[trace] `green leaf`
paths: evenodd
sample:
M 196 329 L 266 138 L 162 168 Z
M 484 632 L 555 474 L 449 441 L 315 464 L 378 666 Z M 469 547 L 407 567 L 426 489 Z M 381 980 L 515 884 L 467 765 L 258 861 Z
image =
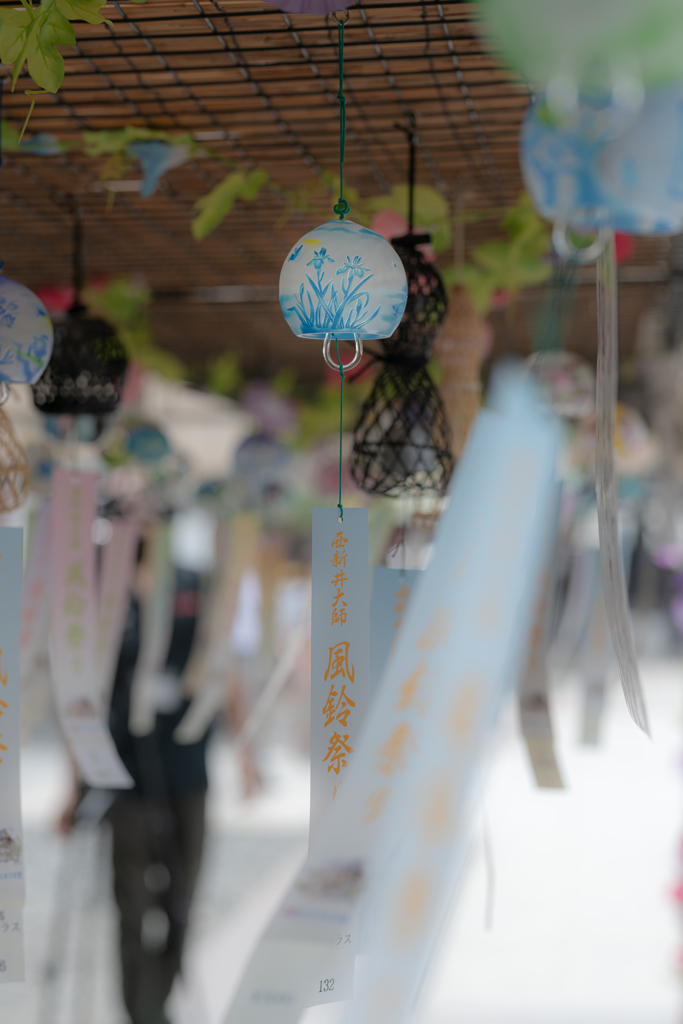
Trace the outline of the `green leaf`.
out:
M 55 46 L 73 44 L 76 40 L 74 31 L 68 20 L 57 10 L 53 9 L 38 31 L 31 38 L 32 45 L 27 49 L 27 60 L 29 73 L 37 85 L 51 93 L 57 92 L 63 80 L 64 74 L 64 62 L 60 53 L 56 50 Z
M 42 26 L 39 30 L 39 35 L 42 41 L 43 45 L 73 45 L 76 41 L 76 37 L 74 29 L 68 19 L 55 7 L 50 12 L 49 16 Z
M 268 182 L 269 176 L 267 171 L 258 168 L 248 174 L 244 185 L 240 190 L 239 197 L 246 201 L 254 201 L 258 196 L 262 187 Z
M 262 169 L 256 169 L 247 175 L 240 171 L 232 172 L 206 195 L 200 198 L 194 205 L 194 209 L 200 211 L 192 223 L 192 232 L 195 240 L 200 241 L 216 228 L 231 211 L 237 198 L 241 198 L 247 201 L 253 201 L 258 195 L 262 186 L 268 181 L 268 173 Z
M 81 20 L 96 25 L 104 23 L 111 25 L 112 23 L 99 13 L 100 8 L 104 6 L 103 0 L 56 0 L 56 6 L 67 19 L 74 20 Z
M 199 199 L 193 206 L 199 213 L 192 223 L 192 232 L 195 240 L 201 240 L 217 227 L 227 214 L 231 211 L 238 196 L 241 187 L 245 181 L 245 175 L 241 172 L 233 172 L 207 194 Z
M 244 379 L 242 375 L 239 356 L 234 352 L 226 352 L 210 362 L 207 366 L 206 386 L 216 393 L 231 397 L 238 394 L 244 383 Z
M 89 313 L 101 316 L 114 326 L 130 358 L 150 369 L 155 370 L 169 379 L 180 380 L 187 378 L 187 368 L 176 356 L 161 349 L 155 344 L 147 315 L 147 307 L 151 299 L 151 293 L 148 288 L 126 278 L 118 278 L 109 282 L 103 287 L 87 287 L 84 293 Z
M 19 134 L 9 122 L 2 120 L 1 129 L 0 145 L 3 152 L 13 152 L 18 150 L 19 146 Z
M 455 267 L 454 280 L 456 284 L 462 284 L 467 290 L 477 313 L 483 317 L 490 311 L 493 298 L 498 288 L 498 284 L 493 276 L 470 264 Z
M 64 77 L 64 60 L 56 49 L 56 45 L 72 45 L 75 41 L 75 33 L 67 18 L 58 10 L 54 0 L 45 0 L 34 10 L 13 10 L 3 11 L 3 21 L 0 33 L 0 60 L 6 64 L 13 64 L 13 88 L 17 80 L 25 60 L 28 65 L 29 74 L 40 88 L 52 93 L 57 91 Z
M 436 252 L 442 251 L 450 244 L 451 234 L 450 213 L 448 203 L 444 196 L 434 187 L 419 184 L 414 186 L 414 224 L 427 231 L 432 237 L 432 245 Z M 370 200 L 370 207 L 375 213 L 388 208 L 409 219 L 409 184 L 400 184 L 392 187 L 390 194 Z
M 12 88 L 14 88 L 22 67 L 29 42 L 29 35 L 34 28 L 35 17 L 29 11 L 23 10 L 3 11 L 3 24 L 0 33 L 0 61 L 7 65 L 13 65 Z
M 91 131 L 82 131 L 83 148 L 86 155 L 94 157 L 124 153 L 131 139 L 121 131 L 109 131 L 105 130 Z
M 162 141 L 174 145 L 187 145 L 190 157 L 202 149 L 192 138 L 191 133 L 174 134 L 159 130 L 135 126 L 127 126 L 122 129 L 112 130 L 83 131 L 82 136 L 84 151 L 88 156 L 118 155 L 125 154 L 131 142 L 142 141 Z

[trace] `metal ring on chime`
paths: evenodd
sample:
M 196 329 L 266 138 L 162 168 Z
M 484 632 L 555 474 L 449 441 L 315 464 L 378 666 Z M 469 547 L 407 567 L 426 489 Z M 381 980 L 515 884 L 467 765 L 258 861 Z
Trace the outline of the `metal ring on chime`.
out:
M 568 224 L 556 221 L 552 233 L 552 241 L 554 249 L 561 259 L 582 265 L 594 262 L 600 255 L 604 249 L 609 237 L 610 229 L 604 227 L 600 227 L 593 242 L 585 247 L 576 246 L 567 238 Z
M 347 364 L 342 364 L 342 371 L 347 372 L 355 368 L 361 361 L 363 354 L 363 345 L 360 333 L 354 333 L 355 352 L 351 361 Z M 331 342 L 335 339 L 333 334 L 327 333 L 324 338 L 322 352 L 327 366 L 331 369 L 340 372 L 340 363 L 332 358 L 330 351 Z
M 338 13 L 346 16 L 339 19 L 337 12 L 333 12 L 332 15 L 334 20 L 337 25 L 345 25 L 349 21 L 350 15 L 348 9 L 344 9 Z

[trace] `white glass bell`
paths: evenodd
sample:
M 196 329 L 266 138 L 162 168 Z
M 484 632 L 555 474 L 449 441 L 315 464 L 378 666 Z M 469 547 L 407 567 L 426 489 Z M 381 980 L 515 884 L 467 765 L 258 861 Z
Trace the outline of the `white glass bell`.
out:
M 51 357 L 53 345 L 53 326 L 47 311 L 39 298 L 26 287 L 0 274 L 0 382 L 34 384 L 42 374 Z
M 323 340 L 323 349 L 328 365 L 337 366 L 336 360 L 330 360 L 330 345 L 333 340 L 356 340 L 356 357 L 349 367 L 359 362 L 363 341 L 390 337 L 400 322 L 407 302 L 407 281 L 402 263 L 396 252 L 382 236 L 349 220 L 333 220 L 303 235 L 293 247 L 285 260 L 280 277 L 280 304 L 285 319 L 296 336 Z

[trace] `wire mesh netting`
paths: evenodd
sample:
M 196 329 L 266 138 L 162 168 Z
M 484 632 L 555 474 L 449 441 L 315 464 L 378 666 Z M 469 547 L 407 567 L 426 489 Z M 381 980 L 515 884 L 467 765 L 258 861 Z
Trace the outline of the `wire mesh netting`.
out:
M 366 492 L 394 497 L 407 492 L 432 490 L 442 494 L 449 480 L 453 464 L 449 440 L 449 427 L 443 404 L 425 365 L 418 367 L 403 363 L 389 363 L 377 380 L 368 400 L 364 403 L 354 434 L 354 445 L 351 471 L 356 484 Z
M 445 289 L 435 266 L 426 259 L 420 247 L 429 243 L 429 235 L 410 234 L 391 240 L 406 270 L 408 296 L 405 311 L 400 324 L 391 337 L 380 342 L 385 352 L 380 358 L 386 365 L 363 407 L 354 431 L 351 471 L 356 484 L 365 492 L 393 497 L 409 492 L 434 491 L 440 494 L 445 490 L 453 468 L 448 419 L 441 399 L 427 368 L 428 357 L 447 308 Z
M 444 286 L 436 268 L 425 256 L 421 247 L 429 244 L 430 236 L 409 234 L 392 240 L 392 245 L 401 258 L 406 274 L 408 286 L 408 298 L 404 314 L 399 326 L 392 337 L 383 342 L 385 352 L 409 359 L 419 359 L 429 354 L 439 327 L 447 311 L 447 299 Z

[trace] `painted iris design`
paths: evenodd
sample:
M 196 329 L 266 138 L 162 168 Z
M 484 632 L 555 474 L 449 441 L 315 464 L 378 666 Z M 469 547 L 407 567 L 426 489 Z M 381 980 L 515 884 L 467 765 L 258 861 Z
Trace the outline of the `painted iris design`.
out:
M 314 251 L 314 256 L 312 260 L 307 263 L 307 267 L 313 265 L 314 268 L 319 271 L 323 266 L 325 262 L 334 262 L 333 258 L 327 254 L 326 247 L 321 247 L 319 251 Z
M 337 269 L 336 275 L 348 273 L 351 279 L 354 275 L 362 278 L 368 269 L 361 266 L 361 256 L 357 255 L 352 260 L 348 256 L 344 265 Z

